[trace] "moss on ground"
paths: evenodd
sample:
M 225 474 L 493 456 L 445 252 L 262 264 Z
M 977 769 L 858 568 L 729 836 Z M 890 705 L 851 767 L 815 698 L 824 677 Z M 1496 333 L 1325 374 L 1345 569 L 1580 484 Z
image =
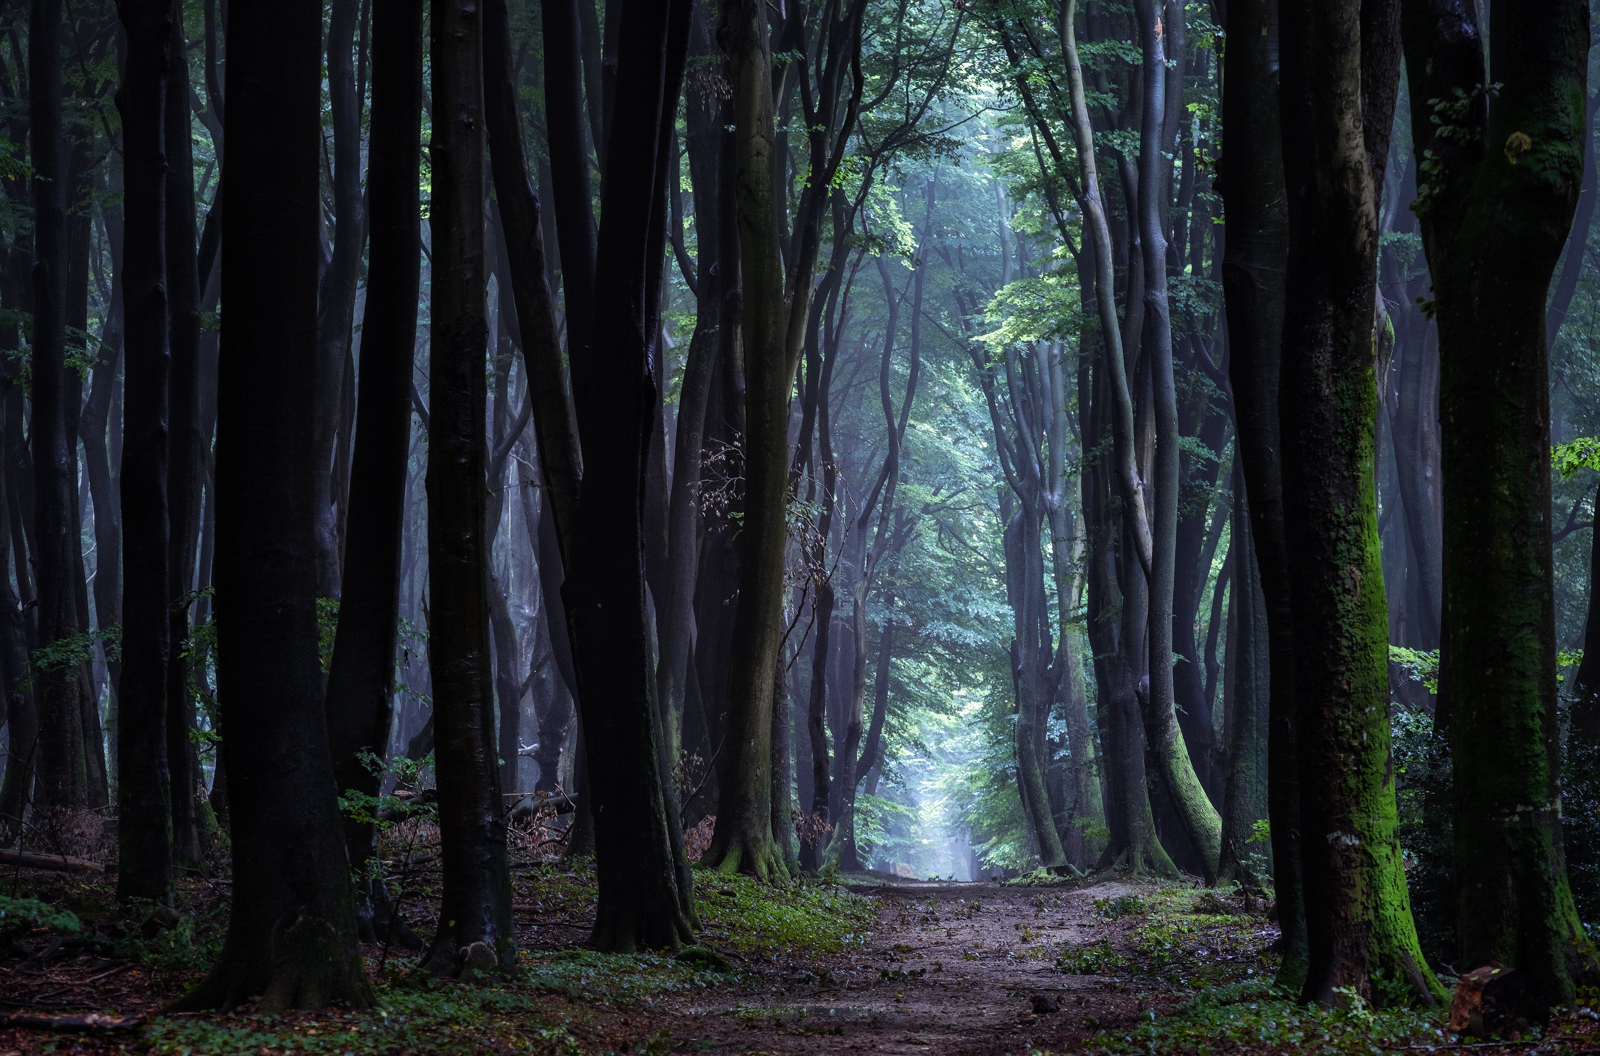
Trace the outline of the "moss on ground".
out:
M 816 880 L 799 880 L 777 890 L 743 874 L 728 875 L 707 870 L 695 870 L 696 907 L 703 925 L 701 937 L 707 944 L 740 953 L 774 949 L 789 953 L 830 954 L 863 946 L 877 914 L 872 900 L 851 893 L 836 885 Z

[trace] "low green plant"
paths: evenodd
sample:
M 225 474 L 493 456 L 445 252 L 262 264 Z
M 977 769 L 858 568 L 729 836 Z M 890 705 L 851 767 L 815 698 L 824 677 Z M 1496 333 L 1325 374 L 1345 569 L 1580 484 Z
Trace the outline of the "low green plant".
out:
M 1102 898 L 1094 900 L 1093 915 L 1109 920 L 1118 920 L 1128 916 L 1147 915 L 1149 908 L 1144 899 L 1137 895 L 1124 895 L 1111 899 Z
M 777 947 L 792 951 L 830 954 L 862 946 L 877 917 L 873 902 L 822 880 L 801 880 L 780 893 L 750 877 L 697 869 L 695 897 L 706 940 L 738 952 Z
M 1212 988 L 1165 1016 L 1142 1018 L 1134 1028 L 1103 1034 L 1071 1051 L 1093 1056 L 1210 1056 L 1241 1051 L 1316 1053 L 1326 1056 L 1363 1056 L 1447 1047 L 1452 1039 L 1444 1030 L 1448 1014 L 1445 1009 L 1375 1008 L 1355 995 L 1347 995 L 1346 1007 L 1330 1009 L 1300 1005 L 1282 997 L 1265 980 Z M 1040 1050 L 1033 1050 L 1036 1056 L 1048 1056 Z
M 1071 975 L 1103 975 L 1126 969 L 1128 965 L 1126 960 L 1112 948 L 1109 940 L 1103 938 L 1089 945 L 1067 949 L 1054 963 L 1054 970 Z
M 68 910 L 58 909 L 34 898 L 14 898 L 0 894 L 0 933 L 16 930 L 40 928 L 76 933 L 82 931 L 82 923 L 76 914 Z

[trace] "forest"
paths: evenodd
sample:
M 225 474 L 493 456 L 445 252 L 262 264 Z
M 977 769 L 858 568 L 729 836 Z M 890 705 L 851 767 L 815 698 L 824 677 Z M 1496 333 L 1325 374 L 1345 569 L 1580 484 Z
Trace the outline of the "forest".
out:
M 0 1053 L 916 1053 L 1029 1056 L 1209 1053 L 1600 1052 L 1600 490 L 1600 249 L 1596 0 L 374 0 L 0 0 Z

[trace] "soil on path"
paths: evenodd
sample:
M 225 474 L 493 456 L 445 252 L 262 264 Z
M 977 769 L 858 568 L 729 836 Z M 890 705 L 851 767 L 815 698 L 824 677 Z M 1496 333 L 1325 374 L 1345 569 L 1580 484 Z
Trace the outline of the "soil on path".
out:
M 762 987 L 721 990 L 661 1000 L 654 1027 L 700 1051 L 790 1053 L 867 1051 L 879 1053 L 1026 1054 L 1035 1049 L 1071 1051 L 1089 1037 L 1128 1026 L 1195 994 L 1193 977 L 1176 958 L 1171 973 L 1119 970 L 1086 975 L 1064 974 L 1055 964 L 1065 951 L 1103 946 L 1123 947 L 1143 917 L 1108 920 L 1094 910 L 1122 896 L 1153 897 L 1158 889 L 1122 883 L 1104 883 L 1082 888 L 1005 886 L 993 882 L 949 883 L 898 880 L 851 887 L 879 901 L 878 925 L 862 947 L 834 958 L 765 975 Z M 1231 957 L 1229 976 L 1241 977 L 1268 969 L 1259 956 L 1277 936 L 1277 928 L 1261 918 L 1240 918 L 1256 949 Z M 1200 931 L 1194 939 L 1203 959 L 1209 939 Z

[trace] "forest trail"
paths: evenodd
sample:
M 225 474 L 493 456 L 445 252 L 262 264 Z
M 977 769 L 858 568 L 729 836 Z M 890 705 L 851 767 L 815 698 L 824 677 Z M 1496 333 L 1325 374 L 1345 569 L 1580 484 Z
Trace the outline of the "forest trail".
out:
M 666 999 L 657 1006 L 672 1021 L 654 1026 L 702 1051 L 792 1053 L 863 1051 L 887 1053 L 1025 1054 L 1034 1049 L 1072 1049 L 1073 1042 L 1126 1026 L 1189 995 L 1158 975 L 1065 974 L 1055 966 L 1065 950 L 1102 947 L 1135 925 L 1095 915 L 1097 899 L 1103 906 L 1120 898 L 1148 900 L 1161 889 L 1124 883 L 1103 883 L 1083 888 L 1006 886 L 993 882 L 923 882 L 903 881 L 850 885 L 878 902 L 878 924 L 862 948 L 766 981 L 760 989 L 737 988 Z M 1276 927 L 1258 919 L 1251 930 L 1263 948 L 1277 936 Z

